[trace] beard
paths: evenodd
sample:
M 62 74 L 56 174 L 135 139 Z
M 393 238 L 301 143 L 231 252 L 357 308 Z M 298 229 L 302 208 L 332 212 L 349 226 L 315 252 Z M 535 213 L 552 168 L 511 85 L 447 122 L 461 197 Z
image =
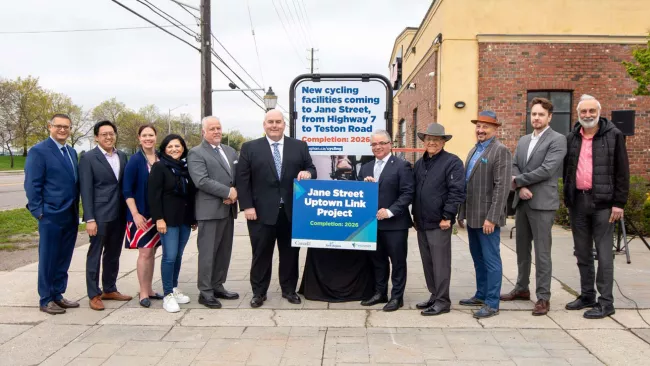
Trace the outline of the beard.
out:
M 594 118 L 584 118 L 584 119 L 579 117 L 579 121 L 583 128 L 591 128 L 595 127 L 598 123 L 600 116 L 601 115 L 598 115 Z

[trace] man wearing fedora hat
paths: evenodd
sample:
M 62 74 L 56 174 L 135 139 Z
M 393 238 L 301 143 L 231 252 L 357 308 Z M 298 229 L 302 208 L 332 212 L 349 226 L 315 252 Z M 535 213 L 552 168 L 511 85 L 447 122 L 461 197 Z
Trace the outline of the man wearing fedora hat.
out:
M 450 311 L 451 304 L 449 293 L 451 270 L 451 243 L 452 229 L 458 209 L 465 199 L 465 188 L 463 163 L 459 157 L 444 150 L 444 144 L 453 137 L 446 134 L 443 126 L 437 123 L 430 123 L 425 133 L 419 132 L 418 136 L 424 143 L 426 151 L 422 157 L 415 164 L 414 170 L 415 184 L 415 193 L 412 210 L 427 287 L 431 294 L 429 299 L 416 305 L 417 309 L 423 309 L 421 314 L 426 316 L 443 314 Z
M 502 276 L 502 266 L 500 254 L 500 227 L 505 225 L 506 213 L 505 209 L 510 188 L 512 157 L 510 151 L 496 138 L 497 130 L 501 124 L 493 111 L 482 111 L 476 120 L 470 121 L 476 125 L 477 145 L 469 152 L 466 162 L 466 172 L 465 176 L 467 196 L 466 201 L 461 207 L 458 222 L 461 228 L 466 227 L 464 222 L 466 218 L 470 250 L 475 268 L 477 289 L 473 298 L 461 300 L 460 305 L 483 307 L 473 314 L 475 318 L 487 318 L 498 314 Z

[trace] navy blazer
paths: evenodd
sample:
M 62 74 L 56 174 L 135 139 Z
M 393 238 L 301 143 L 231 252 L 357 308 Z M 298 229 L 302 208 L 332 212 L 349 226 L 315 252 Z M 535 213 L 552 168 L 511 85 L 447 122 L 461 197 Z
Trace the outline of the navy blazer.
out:
M 378 230 L 400 230 L 409 229 L 412 225 L 411 215 L 408 208 L 412 201 L 415 187 L 413 173 L 410 162 L 404 160 L 391 155 L 383 169 L 380 175 L 378 183 L 379 192 L 378 209 L 385 208 L 391 211 L 394 216 L 388 219 L 378 220 Z M 374 172 L 375 158 L 371 161 L 362 165 L 357 179 L 363 181 L 365 177 L 373 177 Z
M 69 146 L 65 146 L 72 159 L 72 169 L 67 161 L 68 157 L 63 155 L 56 144 L 50 137 L 29 149 L 24 169 L 25 173 L 24 187 L 28 201 L 27 207 L 33 217 L 38 219 L 41 215 L 57 222 L 57 215 L 69 213 L 70 208 L 78 216 L 79 185 L 76 178 L 78 169 L 77 154 L 75 150 Z M 64 215 L 60 215 L 60 219 L 67 219 Z
M 79 167 L 79 178 L 82 203 L 84 211 L 83 216 L 83 221 L 93 220 L 100 222 L 110 222 L 124 217 L 126 208 L 126 204 L 122 191 L 122 184 L 125 167 L 127 163 L 126 155 L 120 151 L 116 151 L 119 161 L 120 170 L 119 168 L 118 178 L 116 178 L 112 168 L 104 154 L 97 146 L 86 153 L 80 158 Z
M 125 202 L 129 198 L 134 198 L 138 212 L 138 213 L 148 219 L 151 217 L 148 202 L 148 185 L 149 171 L 147 161 L 143 153 L 139 150 L 136 154 L 132 155 L 128 161 L 125 168 L 122 185 L 122 190 Z M 132 215 L 129 209 L 127 209 L 127 221 L 133 221 Z

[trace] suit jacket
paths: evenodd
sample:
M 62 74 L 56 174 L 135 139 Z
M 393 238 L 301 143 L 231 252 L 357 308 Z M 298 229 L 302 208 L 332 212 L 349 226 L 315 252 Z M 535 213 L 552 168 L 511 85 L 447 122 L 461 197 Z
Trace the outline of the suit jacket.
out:
M 379 177 L 378 184 L 379 197 L 378 202 L 378 208 L 384 208 L 390 210 L 394 216 L 388 219 L 378 220 L 378 230 L 400 230 L 409 229 L 412 225 L 411 217 L 408 209 L 413 199 L 414 191 L 414 178 L 412 168 L 409 162 L 391 155 L 383 169 Z M 361 166 L 358 179 L 362 181 L 366 177 L 373 176 L 376 159 Z
M 267 225 L 276 225 L 281 198 L 283 200 L 288 220 L 292 220 L 293 181 L 300 171 L 309 171 L 313 180 L 317 177 L 316 170 L 309 153 L 308 146 L 305 142 L 285 136 L 284 139 L 282 169 L 279 180 L 273 157 L 271 147 L 266 137 L 247 142 L 242 145 L 237 171 L 237 187 L 241 210 L 255 208 L 258 221 Z
M 118 150 L 116 152 L 119 159 L 120 170 L 117 178 L 116 178 L 111 166 L 98 146 L 86 153 L 80 158 L 79 167 L 79 177 L 84 221 L 93 220 L 97 222 L 110 222 L 119 219 L 126 220 L 126 206 L 125 199 L 122 193 L 122 185 L 124 173 L 127 162 L 127 158 L 125 154 Z
M 549 127 L 538 140 L 528 160 L 526 159 L 529 146 L 532 138 L 532 134 L 523 136 L 518 142 L 513 159 L 512 173 L 515 177 L 515 182 L 517 187 L 512 208 L 516 208 L 521 201 L 519 197 L 519 188 L 527 187 L 534 195 L 528 202 L 531 208 L 537 210 L 557 210 L 559 206 L 558 181 L 562 174 L 563 161 L 567 151 L 566 137 Z
M 221 146 L 228 160 L 229 166 L 224 162 L 222 156 L 207 141 L 203 140 L 201 144 L 193 148 L 189 151 L 187 159 L 189 172 L 193 182 L 197 190 L 195 201 L 195 206 L 196 220 L 212 220 L 228 218 L 231 213 L 235 219 L 237 216 L 237 202 L 231 205 L 224 204 L 223 200 L 229 197 L 230 188 L 235 186 L 235 176 L 236 166 L 238 162 L 236 151 L 231 147 L 221 143 Z
M 510 188 L 512 165 L 512 157 L 510 151 L 495 137 L 483 152 L 473 167 L 466 185 L 466 201 L 461 207 L 458 220 L 467 219 L 467 225 L 473 228 L 481 228 L 486 219 L 500 227 L 505 225 L 506 215 L 505 209 Z M 465 163 L 466 169 L 477 147 L 473 147 L 469 153 Z
M 78 169 L 77 154 L 75 150 L 66 144 L 66 148 L 72 158 L 72 168 L 60 150 L 52 139 L 48 138 L 32 147 L 29 151 L 25 164 L 25 176 L 24 187 L 28 201 L 27 208 L 33 216 L 38 219 L 42 215 L 55 221 L 59 218 L 63 219 L 67 218 L 63 214 L 72 210 L 78 218 L 79 186 L 76 177 Z

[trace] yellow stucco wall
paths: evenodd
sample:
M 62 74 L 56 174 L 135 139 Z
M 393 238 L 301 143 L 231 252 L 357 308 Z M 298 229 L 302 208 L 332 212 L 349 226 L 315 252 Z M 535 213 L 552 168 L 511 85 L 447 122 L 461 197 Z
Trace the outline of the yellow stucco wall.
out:
M 534 35 L 539 39 L 544 39 L 543 35 L 560 36 L 546 41 L 553 42 L 571 42 L 580 37 L 584 43 L 592 38 L 583 36 L 606 36 L 592 39 L 594 43 L 618 41 L 610 36 L 647 36 L 650 31 L 650 0 L 546 0 L 542 1 L 524 0 L 437 0 L 425 16 L 410 45 L 404 47 L 405 53 L 403 61 L 403 85 L 407 85 L 410 77 L 418 68 L 437 35 L 442 32 L 443 42 L 441 46 L 438 74 L 440 79 L 438 119 L 454 137 L 447 145 L 447 150 L 458 155 L 463 159 L 475 142 L 474 125 L 468 122 L 478 114 L 478 35 L 505 35 L 512 39 L 515 35 L 524 38 Z M 465 101 L 465 109 L 454 108 L 455 101 Z M 394 116 L 398 115 L 398 106 L 395 102 Z M 403 88 L 395 95 L 398 99 Z M 415 53 L 410 50 L 414 45 Z M 398 127 L 394 121 L 394 130 Z

